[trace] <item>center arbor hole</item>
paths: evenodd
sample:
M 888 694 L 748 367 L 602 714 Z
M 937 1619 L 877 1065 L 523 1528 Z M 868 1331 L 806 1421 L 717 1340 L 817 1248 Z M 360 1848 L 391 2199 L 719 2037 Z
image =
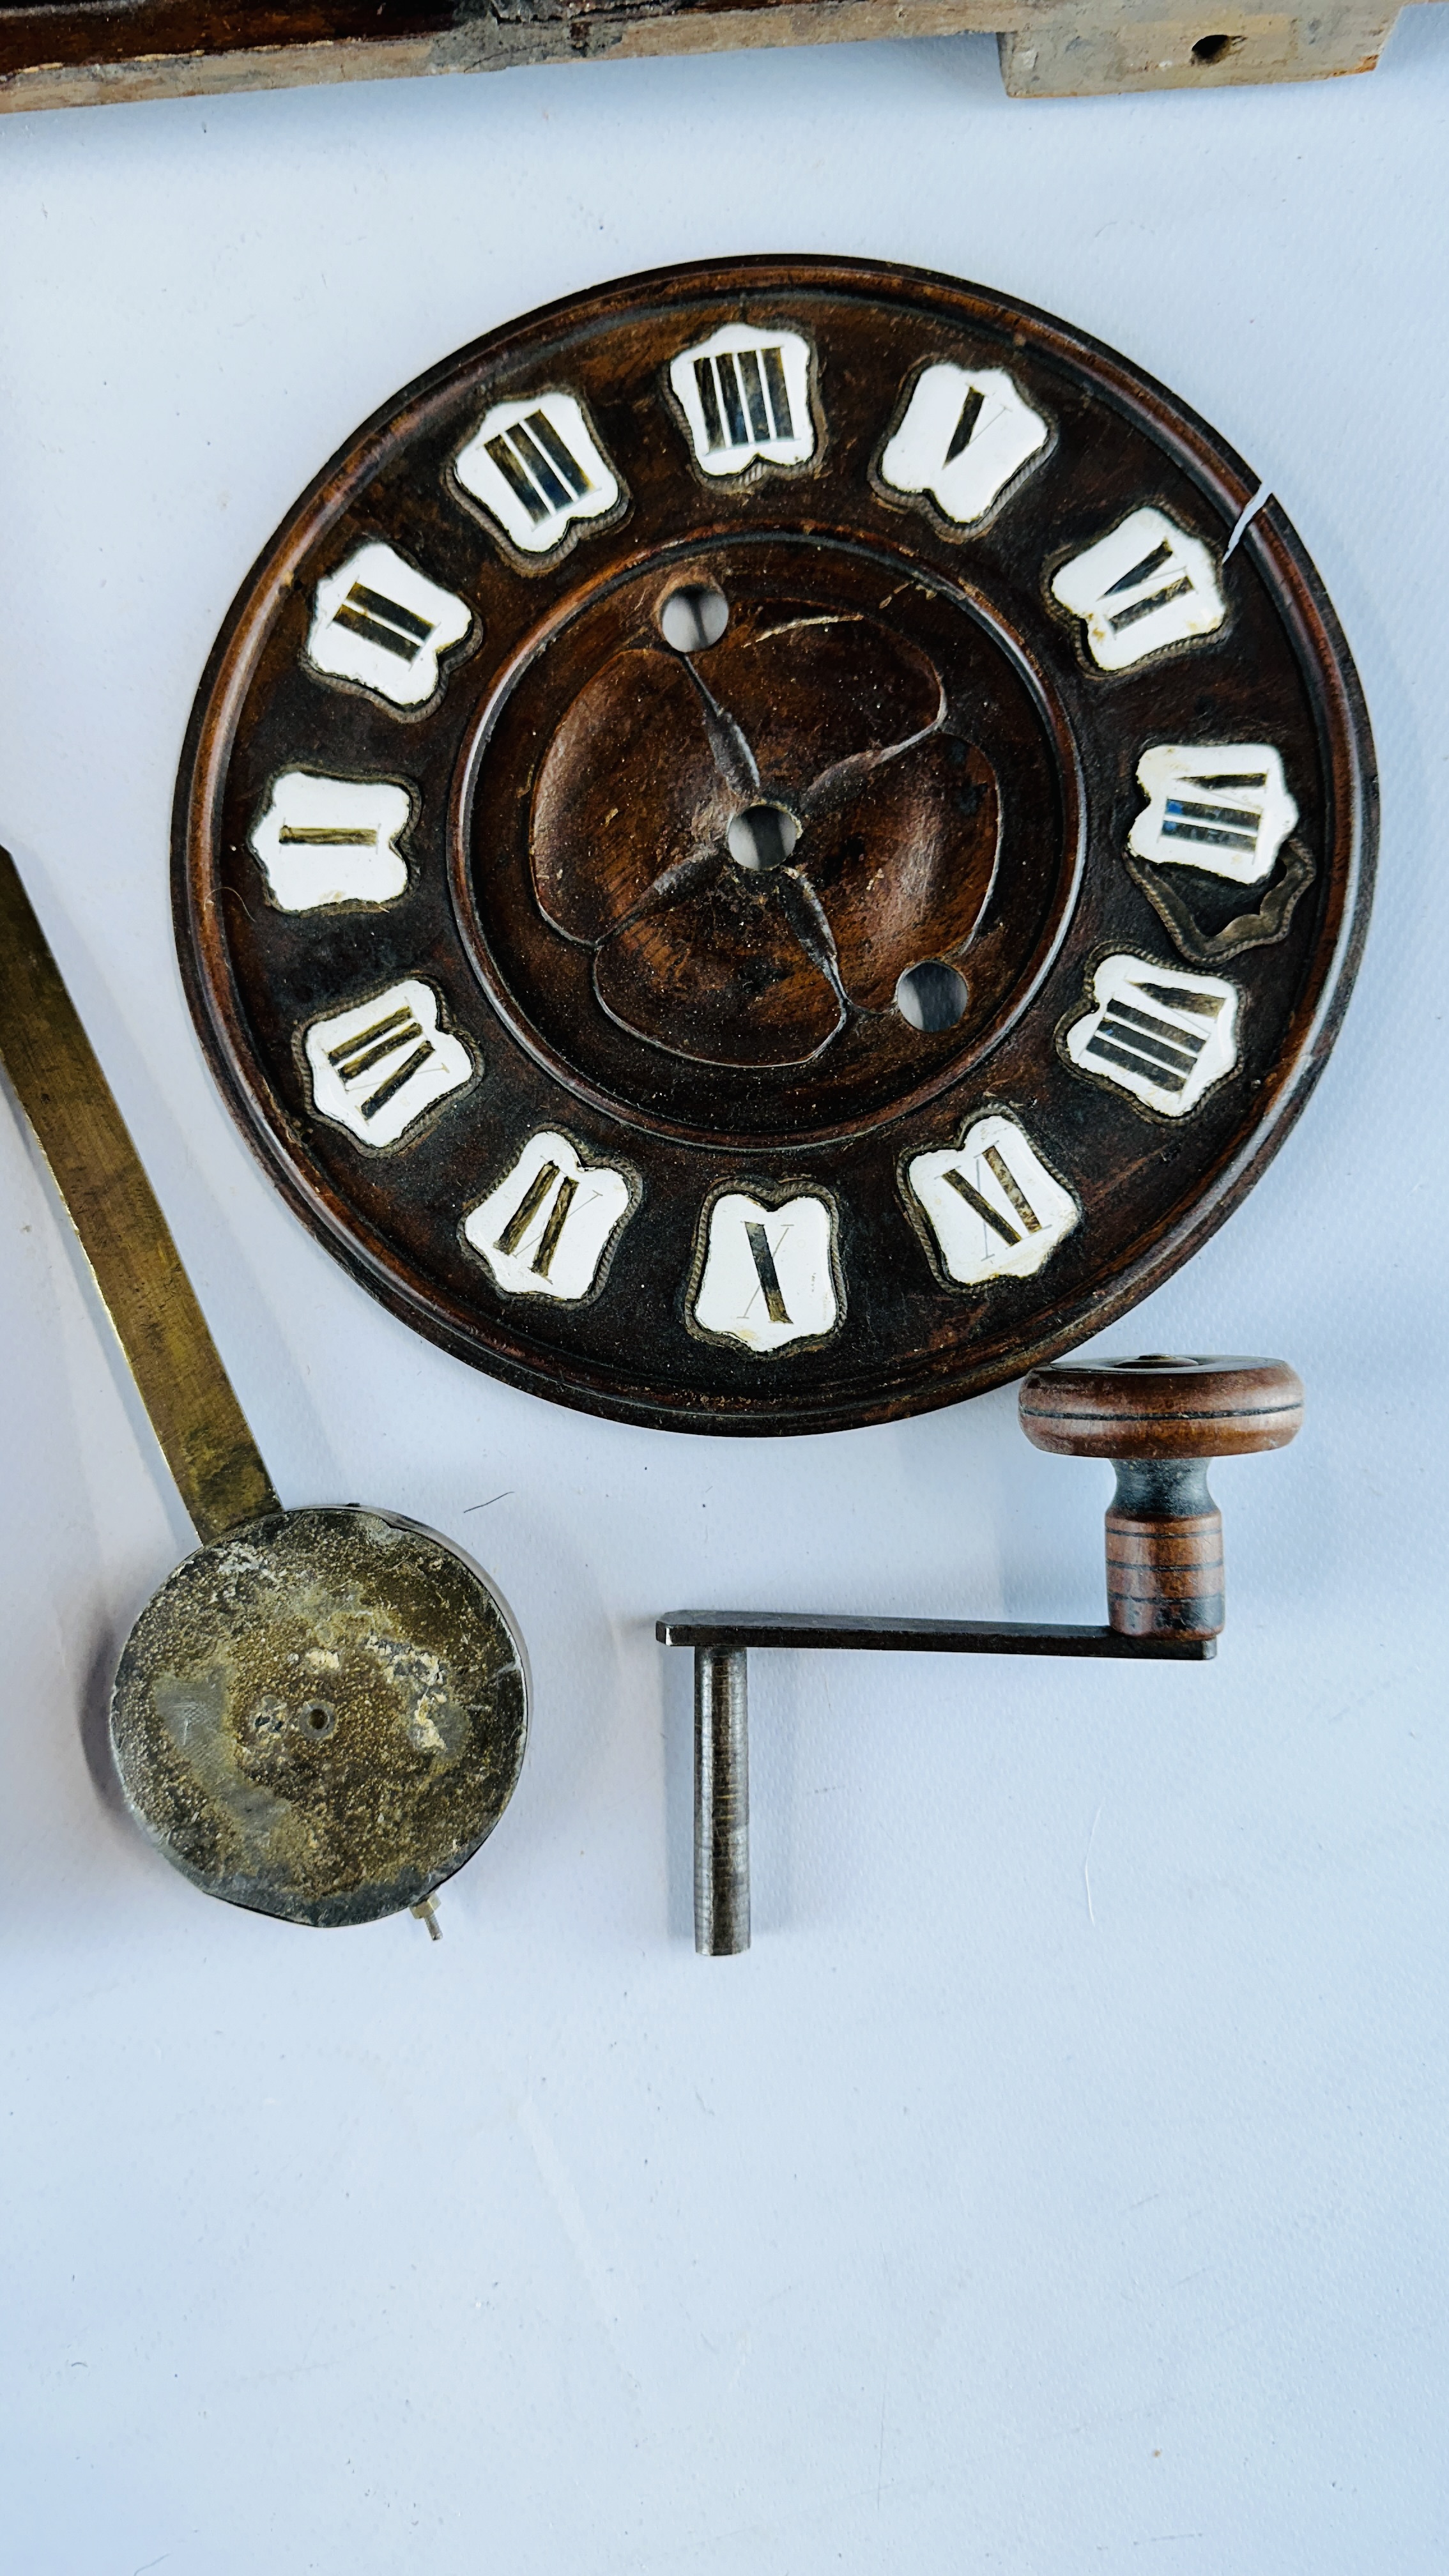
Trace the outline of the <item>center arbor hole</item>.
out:
M 1224 33 L 1212 33 L 1196 41 L 1191 49 L 1193 61 L 1203 65 L 1214 65 L 1240 49 L 1244 42 L 1243 36 Z
M 723 593 L 714 585 L 683 585 L 670 592 L 657 610 L 657 621 L 664 641 L 676 652 L 687 656 L 717 643 L 724 634 L 729 620 L 729 606 Z
M 763 802 L 734 815 L 728 826 L 726 838 L 730 854 L 740 866 L 753 873 L 768 873 L 788 863 L 798 840 L 800 827 L 794 816 L 781 806 Z
M 331 1733 L 336 1723 L 335 1712 L 327 1703 L 320 1701 L 304 1703 L 298 1712 L 297 1723 L 302 1732 L 317 1738 Z
M 935 1033 L 956 1025 L 966 1009 L 969 991 L 964 977 L 948 962 L 930 959 L 904 971 L 897 982 L 895 997 L 897 1009 L 911 1027 L 924 1033 Z

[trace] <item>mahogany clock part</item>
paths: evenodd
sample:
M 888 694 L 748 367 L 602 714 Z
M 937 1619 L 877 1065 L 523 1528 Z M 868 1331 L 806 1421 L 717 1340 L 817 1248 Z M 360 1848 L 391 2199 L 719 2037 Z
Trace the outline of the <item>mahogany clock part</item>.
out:
M 66 1203 L 162 1448 L 203 1545 L 170 1576 L 137 1620 L 120 1659 L 109 1715 L 113 1754 L 131 1813 L 170 1861 L 203 1891 L 252 1910 L 319 1927 L 366 1922 L 410 1906 L 436 1935 L 433 1896 L 490 1834 L 515 1787 L 527 1734 L 527 1664 L 521 1640 L 496 1589 L 450 1540 L 395 1514 L 352 1507 L 282 1510 L 123 1121 L 8 853 L 0 852 L 0 1054 Z
M 1106 1459 L 1116 1467 L 1116 1491 L 1106 1516 L 1108 1613 L 1111 1627 L 1124 1636 L 1214 1637 L 1225 1622 L 1221 1515 L 1208 1490 L 1205 1470 L 1213 1459 L 1279 1449 L 1296 1437 L 1303 1418 L 1303 1385 L 1291 1366 L 1276 1360 L 1145 1355 L 1133 1360 L 1059 1364 L 1030 1374 L 1017 1402 L 1022 1427 L 1032 1444 L 1054 1454 Z
M 1281 508 L 1205 424 L 1122 358 L 1046 315 L 944 277 L 847 261 L 780 257 L 672 269 L 578 295 L 478 341 L 389 403 L 324 471 L 268 547 L 229 615 L 197 697 L 177 793 L 173 878 L 182 966 L 205 1049 L 233 1108 L 296 1209 L 361 1282 L 445 1348 L 531 1391 L 635 1422 L 712 1432 L 806 1432 L 895 1417 L 964 1397 L 1053 1359 L 1158 1286 L 1237 1205 L 1300 1111 L 1340 1024 L 1366 926 L 1377 815 L 1372 747 L 1359 685 L 1325 591 Z

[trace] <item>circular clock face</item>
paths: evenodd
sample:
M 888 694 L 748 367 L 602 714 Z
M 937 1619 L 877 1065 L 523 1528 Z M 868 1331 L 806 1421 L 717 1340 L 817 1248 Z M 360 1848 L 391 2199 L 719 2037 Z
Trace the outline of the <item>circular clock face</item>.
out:
M 798 258 L 676 269 L 598 290 L 478 342 L 399 397 L 330 465 L 269 548 L 230 615 L 196 703 L 178 795 L 174 878 L 183 968 L 205 1044 L 232 1102 L 297 1208 L 365 1284 L 448 1349 L 538 1393 L 637 1421 L 697 1430 L 812 1431 L 898 1415 L 974 1393 L 1068 1348 L 1162 1281 L 1226 1215 L 1284 1135 L 1331 1043 L 1363 938 L 1372 863 L 1373 761 L 1360 692 L 1331 608 L 1291 526 L 1231 450 L 1127 363 L 1047 317 L 948 279 Z

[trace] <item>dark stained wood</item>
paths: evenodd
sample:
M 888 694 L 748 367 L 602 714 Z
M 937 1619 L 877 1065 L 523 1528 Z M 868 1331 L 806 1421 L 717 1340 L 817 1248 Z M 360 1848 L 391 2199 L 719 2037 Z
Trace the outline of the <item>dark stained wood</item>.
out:
M 1115 1362 L 1068 1362 L 1031 1372 L 1019 1395 L 1019 1418 L 1028 1438 L 1036 1447 L 1060 1455 L 1117 1460 L 1205 1461 L 1285 1447 L 1301 1429 L 1305 1398 L 1301 1380 L 1288 1363 L 1268 1359 L 1147 1355 Z
M 588 57 L 705 50 L 904 33 L 930 35 L 1024 24 L 1030 0 L 913 0 L 909 20 L 891 0 L 237 0 L 237 5 L 209 6 L 199 0 L 0 0 L 0 108 L 81 104 L 296 84 L 477 71 Z
M 1132 1361 L 1065 1364 L 1032 1372 L 1018 1396 L 1021 1424 L 1033 1444 L 1054 1454 L 1109 1459 L 1117 1465 L 1117 1491 L 1105 1517 L 1109 1618 L 1113 1629 L 1128 1637 L 1216 1636 L 1225 1623 L 1222 1522 L 1205 1480 L 1208 1461 L 1281 1448 L 1295 1438 L 1303 1419 L 1304 1389 L 1294 1369 L 1275 1360 L 1146 1355 Z
M 948 279 L 848 262 L 766 259 L 654 273 L 540 312 L 458 354 L 397 399 L 327 468 L 265 552 L 229 616 L 198 695 L 177 792 L 174 881 L 182 965 L 205 1046 L 236 1112 L 296 1208 L 363 1283 L 448 1349 L 540 1394 L 665 1428 L 775 1433 L 886 1419 L 975 1393 L 1069 1349 L 1163 1281 L 1231 1211 L 1288 1132 L 1322 1066 L 1347 1000 L 1367 920 L 1377 816 L 1372 748 L 1358 683 L 1323 588 L 1274 502 L 1224 551 L 1259 479 L 1202 424 L 1125 361 L 1050 318 Z M 1296 901 L 1204 970 L 1125 864 L 1145 747 L 1167 742 L 1277 745 L 1299 814 L 1269 891 L 1297 871 Z M 375 1151 L 314 1113 L 301 1037 L 310 1022 L 407 977 L 422 977 L 474 1061 L 473 1079 L 390 1151 Z M 961 1285 L 942 1267 L 906 1179 L 912 1161 L 998 1113 L 1018 1120 L 1078 1216 L 1036 1273 Z M 1117 952 L 1152 973 L 1227 976 L 1240 1003 L 1234 1067 L 1182 1118 L 1157 1113 L 1069 1054 L 1098 962 Z M 732 1191 L 775 1210 L 800 1193 L 826 1202 L 841 1310 L 832 1328 L 768 1357 L 693 1323 L 707 1213 Z M 270 900 L 248 839 L 279 775 L 292 769 L 406 786 L 408 889 L 397 901 L 289 914 Z M 1050 430 L 1039 461 L 969 530 L 882 482 L 879 458 L 922 365 L 1005 370 Z M 1140 506 L 1160 510 L 1212 550 L 1228 611 L 1219 630 L 1105 673 L 1050 587 L 1059 568 Z M 529 561 L 459 489 L 454 463 L 491 405 L 551 388 L 574 393 L 623 486 L 618 506 Z M 471 613 L 434 698 L 414 713 L 317 672 L 303 655 L 318 586 L 364 542 L 385 542 Z M 739 320 L 809 341 L 817 444 L 804 466 L 719 481 L 698 470 L 667 376 L 675 355 Z M 621 1178 L 630 1204 L 590 1293 L 573 1302 L 507 1293 L 459 1229 L 540 1131 Z M 965 979 L 963 1015 L 947 1028 L 912 1028 L 887 996 L 915 926 L 922 958 L 946 957 Z M 658 640 L 659 606 L 678 583 L 718 586 L 733 612 L 726 639 L 692 655 L 698 689 Z M 799 844 L 779 872 L 723 864 L 721 833 L 758 796 L 794 816 Z M 1205 941 L 1267 906 L 1254 890 L 1176 867 L 1172 884 Z
M 1115 0 L 233 0 L 233 5 L 205 6 L 203 0 L 0 0 L 0 110 L 78 105 L 331 82 L 501 69 L 550 62 L 987 31 L 998 33 L 1007 91 L 1022 98 L 1331 76 L 1372 69 L 1397 13 L 1393 0 L 1316 0 L 1312 12 L 1251 17 L 1240 32 L 1201 36 L 1202 15 L 1185 0 L 1161 0 L 1162 15 L 1137 21 Z
M 443 33 L 467 13 L 450 0 L 246 0 L 244 5 L 210 6 L 201 0 L 134 0 L 70 0 L 70 5 L 26 5 L 26 0 L 7 0 L 0 7 L 0 71 L 7 75 L 41 64 L 75 67 L 91 64 L 118 65 L 157 55 L 222 55 L 247 48 L 330 43 Z

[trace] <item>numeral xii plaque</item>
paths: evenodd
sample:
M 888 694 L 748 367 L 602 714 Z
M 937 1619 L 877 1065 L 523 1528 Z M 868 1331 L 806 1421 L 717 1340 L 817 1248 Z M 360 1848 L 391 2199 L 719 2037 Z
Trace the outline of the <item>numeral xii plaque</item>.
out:
M 1301 1108 L 1344 1009 L 1367 919 L 1376 814 L 1371 740 L 1354 670 L 1323 588 L 1279 505 L 1217 437 L 1125 361 L 1050 318 L 945 278 L 845 262 L 760 259 L 631 279 L 506 327 L 435 369 L 335 459 L 280 532 L 226 621 L 195 707 L 178 793 L 173 871 L 181 958 L 203 1042 L 236 1112 L 298 1210 L 362 1282 L 446 1348 L 535 1392 L 639 1422 L 696 1430 L 813 1431 L 902 1414 L 978 1391 L 1063 1351 L 1167 1277 L 1242 1196 Z

